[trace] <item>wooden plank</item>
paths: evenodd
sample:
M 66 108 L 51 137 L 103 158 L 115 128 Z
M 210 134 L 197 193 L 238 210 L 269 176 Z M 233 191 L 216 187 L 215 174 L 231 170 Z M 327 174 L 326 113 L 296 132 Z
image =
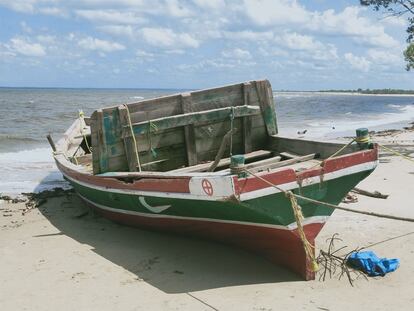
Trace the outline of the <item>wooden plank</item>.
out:
M 131 172 L 137 171 L 137 164 L 138 166 L 136 152 L 134 143 L 132 138 L 131 131 L 129 124 L 128 113 L 127 109 L 124 105 L 120 105 L 118 108 L 120 119 L 121 126 L 122 130 L 122 134 L 125 151 L 125 155 L 128 163 L 128 167 Z
M 238 106 L 233 108 L 229 107 L 216 109 L 173 116 L 157 119 L 151 120 L 152 124 L 159 130 L 162 130 L 175 127 L 179 127 L 199 122 L 208 121 L 213 121 L 224 120 L 229 117 L 230 113 L 233 111 L 235 117 L 241 117 L 251 115 L 256 115 L 261 112 L 259 107 L 253 106 Z M 133 124 L 134 132 L 136 134 L 143 134 L 148 132 L 148 123 L 150 122 L 146 121 Z
M 243 123 L 243 129 L 242 133 L 243 137 L 244 153 L 248 153 L 252 151 L 251 136 L 252 118 L 249 116 L 245 116 L 247 117 L 243 117 L 242 125 Z M 251 82 L 247 82 L 243 84 L 243 99 L 244 105 L 248 106 L 250 102 Z
M 292 153 L 286 152 L 282 152 L 278 153 L 284 158 L 291 159 L 295 158 L 300 157 L 300 155 Z
M 306 154 L 315 153 L 317 158 L 326 158 L 330 156 L 346 144 L 342 143 L 332 142 L 326 142 L 316 141 L 304 139 L 297 139 L 278 135 L 276 136 L 269 137 L 269 149 L 279 152 L 280 151 L 285 151 L 293 153 L 298 153 Z M 358 149 L 356 145 L 349 145 L 341 154 L 351 153 L 357 151 Z
M 196 143 L 194 129 L 194 124 L 189 124 L 184 127 L 185 145 L 186 143 L 187 160 L 188 166 L 191 166 L 197 164 L 197 158 Z M 185 93 L 181 95 L 181 98 L 182 110 L 184 114 L 193 112 L 191 94 L 189 93 Z
M 213 161 L 209 161 L 209 162 L 192 166 L 190 167 L 181 168 L 169 171 L 169 172 L 173 173 L 194 172 L 203 172 L 208 170 L 208 169 L 211 165 Z M 245 155 L 245 161 L 249 161 L 254 159 L 259 158 L 265 157 L 270 155 L 273 153 L 271 151 L 263 150 L 259 150 L 246 154 Z M 225 158 L 220 160 L 216 168 L 228 166 L 230 165 L 230 158 Z
M 259 162 L 253 163 L 250 165 L 246 165 L 246 168 L 253 172 L 257 172 L 267 170 L 273 169 L 290 165 L 301 162 L 304 162 L 313 159 L 315 156 L 315 154 L 311 154 L 303 156 L 292 159 L 281 161 L 270 162 L 265 164 L 261 163 L 261 165 L 255 165 Z
M 249 169 L 256 167 L 264 166 L 270 164 L 274 164 L 272 163 L 278 162 L 282 159 L 281 158 L 280 156 L 276 156 L 266 159 L 254 162 L 245 166 L 248 170 Z
M 265 123 L 268 135 L 276 135 L 278 131 L 277 130 L 276 115 L 274 103 L 273 98 L 273 94 L 271 89 L 270 84 L 267 80 L 263 81 L 257 82 L 254 83 L 262 114 L 264 122 Z

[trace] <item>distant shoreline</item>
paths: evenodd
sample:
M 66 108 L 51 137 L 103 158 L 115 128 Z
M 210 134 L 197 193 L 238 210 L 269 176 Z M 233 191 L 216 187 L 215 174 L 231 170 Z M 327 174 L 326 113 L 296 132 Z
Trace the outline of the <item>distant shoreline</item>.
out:
M 390 96 L 410 97 L 414 97 L 414 94 L 396 94 L 398 93 L 393 94 L 383 93 L 375 94 L 371 94 L 355 92 L 338 92 L 310 91 L 273 91 L 274 94 L 281 95 L 301 94 L 318 95 L 335 95 L 356 96 L 385 96 L 392 97 Z

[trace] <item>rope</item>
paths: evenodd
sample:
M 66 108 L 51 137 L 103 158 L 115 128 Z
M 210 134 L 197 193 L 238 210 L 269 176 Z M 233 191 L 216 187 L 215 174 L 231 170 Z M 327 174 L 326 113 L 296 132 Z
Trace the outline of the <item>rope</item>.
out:
M 154 159 L 155 158 L 157 157 L 157 153 L 155 149 L 153 148 L 152 143 L 151 134 L 152 132 L 156 132 L 158 131 L 158 127 L 150 120 L 149 119 L 148 128 L 147 139 L 148 139 L 150 151 Z
M 292 191 L 288 191 L 284 193 L 286 194 L 286 196 L 290 199 L 291 205 L 293 210 L 297 225 L 297 229 L 301 240 L 303 245 L 304 250 L 307 258 L 311 263 L 311 270 L 314 272 L 318 271 L 319 268 L 314 254 L 314 246 L 308 241 L 304 231 L 303 229 L 302 222 L 304 218 L 302 213 L 301 208 L 297 202 L 295 196 Z
M 270 185 L 280 191 L 284 193 L 290 200 L 293 211 L 295 218 L 300 239 L 301 239 L 307 259 L 311 262 L 311 270 L 315 273 L 318 269 L 318 265 L 314 255 L 314 250 L 313 252 L 314 247 L 308 240 L 304 232 L 302 224 L 302 220 L 304 219 L 300 206 L 297 202 L 296 197 L 300 197 L 291 191 L 287 191 L 266 180 L 260 176 L 243 167 L 243 169 L 248 173 L 252 175 Z
M 338 155 L 339 154 L 349 146 L 355 141 L 356 141 L 356 138 L 353 139 L 342 147 L 337 151 L 327 158 L 325 160 L 332 158 Z
M 129 125 L 131 134 L 134 144 L 136 159 L 139 172 L 141 172 L 141 165 L 138 151 L 138 147 L 136 139 L 134 134 L 133 129 L 131 118 L 128 106 L 125 104 L 124 103 L 125 108 L 126 108 Z
M 230 141 L 230 157 L 232 156 L 233 142 L 233 134 L 234 118 L 234 108 L 235 107 L 231 106 L 230 119 L 230 128 L 231 126 L 230 130 L 231 132 Z
M 392 153 L 405 159 L 409 161 L 414 162 L 414 158 L 407 156 L 394 150 L 383 145 L 376 142 L 380 147 Z
M 314 204 L 323 205 L 332 208 L 350 212 L 355 213 L 382 218 L 405 221 L 410 222 L 414 222 L 414 218 L 409 218 L 390 215 L 386 214 L 382 214 L 373 212 L 369 212 L 348 208 L 343 207 L 325 202 L 320 201 L 306 197 L 293 193 L 292 193 L 296 198 L 307 201 Z M 246 172 L 259 179 L 278 190 L 286 194 L 288 191 L 281 188 L 270 182 L 258 175 L 245 168 L 244 169 Z
M 333 204 L 316 200 L 296 194 L 291 191 L 287 191 L 279 187 L 247 169 L 243 168 L 246 172 L 259 179 L 278 190 L 284 193 L 290 200 L 291 204 L 294 214 L 300 239 L 301 239 L 307 259 L 311 262 L 311 270 L 315 273 L 318 269 L 318 265 L 314 255 L 313 246 L 309 241 L 306 236 L 304 232 L 302 224 L 303 216 L 300 205 L 297 202 L 297 198 L 316 204 L 326 206 L 334 209 L 338 209 L 350 212 L 383 218 L 405 221 L 410 222 L 414 222 L 414 218 L 409 218 L 396 216 L 356 210 L 354 209 L 341 207 Z
M 325 161 L 338 155 L 339 154 L 349 146 L 355 141 L 358 139 L 354 138 L 353 139 L 339 149 L 327 158 L 319 163 L 311 167 L 309 168 L 311 169 L 315 169 L 313 168 L 321 166 L 323 167 Z
M 89 145 L 87 138 L 84 132 L 83 131 L 83 127 L 82 120 L 85 125 L 87 125 L 86 124 L 84 120 L 84 112 L 81 110 L 79 110 L 79 115 L 80 123 L 80 133 L 83 137 L 88 151 L 90 152 L 88 153 L 92 153 L 92 149 Z

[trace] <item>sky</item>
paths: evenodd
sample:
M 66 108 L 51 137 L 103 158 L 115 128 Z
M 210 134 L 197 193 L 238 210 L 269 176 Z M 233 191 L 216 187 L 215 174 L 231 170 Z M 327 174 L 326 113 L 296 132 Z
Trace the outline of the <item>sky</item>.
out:
M 165 88 L 182 88 L 195 89 L 250 80 L 268 78 L 276 90 L 307 90 L 373 88 L 391 88 L 414 89 L 414 72 L 406 72 L 402 52 L 406 45 L 406 17 L 390 18 L 359 5 L 359 0 L 186 0 L 17 0 L 0 0 L 0 86 L 27 87 Z

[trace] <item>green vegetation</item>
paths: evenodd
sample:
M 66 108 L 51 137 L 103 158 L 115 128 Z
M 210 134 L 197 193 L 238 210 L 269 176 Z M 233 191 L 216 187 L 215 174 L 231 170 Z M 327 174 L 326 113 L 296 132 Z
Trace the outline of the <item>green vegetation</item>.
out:
M 366 6 L 372 7 L 376 11 L 382 10 L 388 13 L 388 16 L 395 17 L 399 17 L 408 13 L 409 17 L 407 18 L 408 24 L 406 31 L 408 34 L 407 41 L 408 45 L 404 52 L 403 52 L 406 63 L 406 70 L 414 69 L 414 0 L 360 0 L 361 5 Z

